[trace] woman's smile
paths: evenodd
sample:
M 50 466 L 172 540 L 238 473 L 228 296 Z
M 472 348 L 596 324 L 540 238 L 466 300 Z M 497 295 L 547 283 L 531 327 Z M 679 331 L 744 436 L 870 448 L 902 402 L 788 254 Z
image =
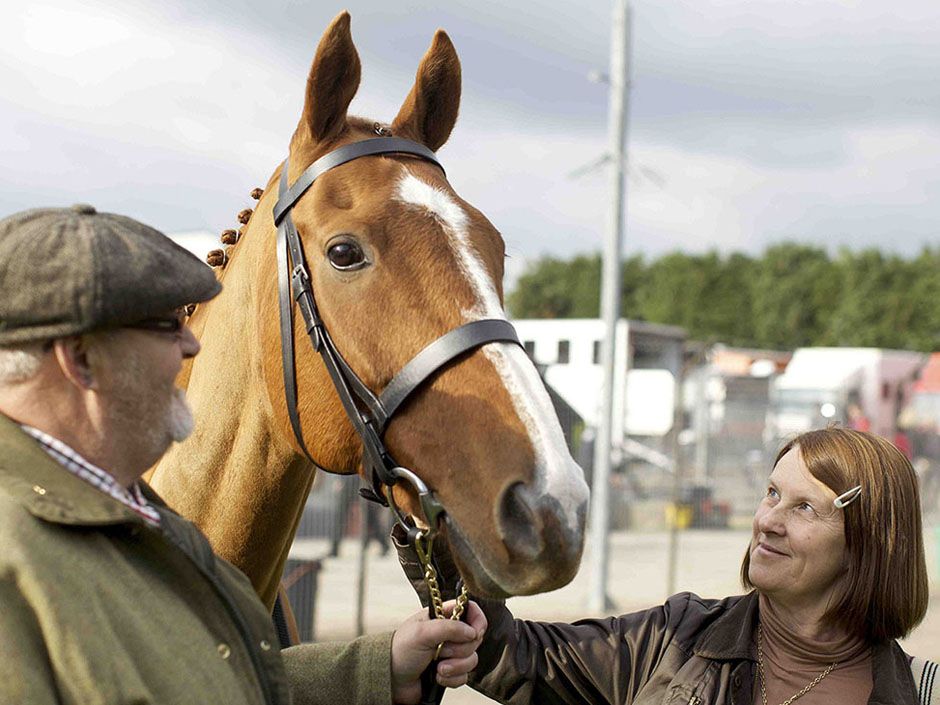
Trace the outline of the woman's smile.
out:
M 788 554 L 778 549 L 774 548 L 763 542 L 758 542 L 755 552 L 762 556 L 775 557 L 788 557 Z

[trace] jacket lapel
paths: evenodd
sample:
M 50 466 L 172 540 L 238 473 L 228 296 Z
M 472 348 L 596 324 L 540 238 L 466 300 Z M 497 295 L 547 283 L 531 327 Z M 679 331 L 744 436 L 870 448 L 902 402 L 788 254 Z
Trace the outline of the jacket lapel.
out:
M 694 647 L 694 653 L 699 657 L 722 661 L 747 659 L 753 661 L 757 660 L 756 648 L 754 638 L 758 616 L 758 596 L 755 590 L 741 598 L 734 604 L 706 630 Z

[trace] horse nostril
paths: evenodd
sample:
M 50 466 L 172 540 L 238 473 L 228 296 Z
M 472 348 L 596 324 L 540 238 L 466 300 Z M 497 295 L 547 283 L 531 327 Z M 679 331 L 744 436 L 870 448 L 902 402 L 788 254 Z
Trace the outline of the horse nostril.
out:
M 497 520 L 500 536 L 513 558 L 535 559 L 541 553 L 543 546 L 541 521 L 533 508 L 531 499 L 523 483 L 517 482 L 505 489 L 500 501 Z

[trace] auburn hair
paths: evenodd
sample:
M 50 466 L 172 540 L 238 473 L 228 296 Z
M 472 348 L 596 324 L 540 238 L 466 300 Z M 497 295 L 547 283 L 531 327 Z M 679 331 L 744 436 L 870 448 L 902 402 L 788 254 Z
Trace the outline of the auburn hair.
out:
M 927 609 L 929 594 L 917 476 L 909 460 L 893 444 L 874 434 L 835 427 L 803 433 L 791 440 L 778 452 L 774 465 L 791 449 L 798 448 L 802 460 L 809 472 L 838 495 L 860 485 L 860 497 L 843 509 L 846 550 L 844 580 L 823 620 L 874 643 L 905 637 L 923 618 Z M 741 581 L 748 590 L 754 588 L 748 577 L 751 553 L 747 550 L 741 569 Z

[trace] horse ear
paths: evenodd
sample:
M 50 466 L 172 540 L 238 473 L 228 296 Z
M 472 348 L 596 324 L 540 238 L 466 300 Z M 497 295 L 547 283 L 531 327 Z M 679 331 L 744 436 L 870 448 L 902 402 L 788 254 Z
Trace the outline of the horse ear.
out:
M 447 141 L 457 119 L 461 89 L 461 71 L 459 59 L 451 41 L 443 30 L 437 30 L 431 46 L 423 58 L 418 70 L 414 84 L 392 125 L 392 133 L 411 136 L 435 151 Z
M 298 131 L 305 130 L 314 142 L 322 142 L 335 137 L 345 128 L 348 107 L 358 88 L 361 74 L 361 63 L 351 37 L 349 12 L 344 11 L 335 18 L 322 36 L 308 77 L 304 108 Z

